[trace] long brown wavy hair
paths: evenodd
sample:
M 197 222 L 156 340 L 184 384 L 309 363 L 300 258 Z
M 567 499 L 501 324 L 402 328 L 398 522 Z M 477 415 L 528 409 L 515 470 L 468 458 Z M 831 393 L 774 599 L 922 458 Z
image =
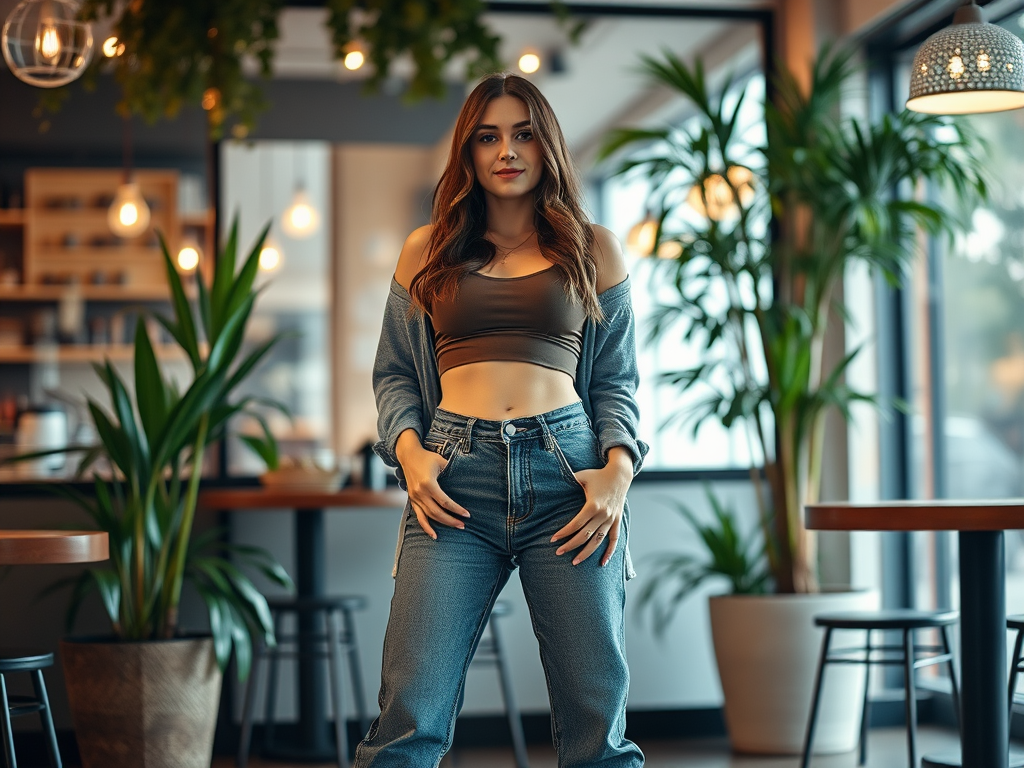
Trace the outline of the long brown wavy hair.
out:
M 592 251 L 594 232 L 583 210 L 581 184 L 569 154 L 563 134 L 548 101 L 529 80 L 515 75 L 502 73 L 488 76 L 480 82 L 467 98 L 455 125 L 448 162 L 434 191 L 431 222 L 433 226 L 428 244 L 426 264 L 411 280 L 410 292 L 418 305 L 429 313 L 434 300 L 454 300 L 465 274 L 483 268 L 495 257 L 495 245 L 485 238 L 487 223 L 485 195 L 476 178 L 470 143 L 489 103 L 502 95 L 514 96 L 527 106 L 533 134 L 541 149 L 543 172 L 534 193 L 535 209 L 534 221 L 541 253 L 564 273 L 569 299 L 582 307 L 589 318 L 599 322 L 603 317 L 597 298 L 597 265 Z

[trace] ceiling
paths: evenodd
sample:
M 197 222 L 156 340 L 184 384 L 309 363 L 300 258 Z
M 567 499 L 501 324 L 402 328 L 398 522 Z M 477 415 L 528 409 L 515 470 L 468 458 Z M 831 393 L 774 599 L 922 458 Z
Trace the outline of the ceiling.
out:
M 492 12 L 483 16 L 486 23 L 501 36 L 500 57 L 513 65 L 525 49 L 538 51 L 546 61 L 540 72 L 531 76 L 551 102 L 571 146 L 577 154 L 589 151 L 609 126 L 626 122 L 639 123 L 671 108 L 672 96 L 651 86 L 637 68 L 642 54 L 656 55 L 666 49 L 688 60 L 699 55 L 707 61 L 741 67 L 756 66 L 760 57 L 759 28 L 755 22 L 678 16 L 637 16 L 611 15 L 591 17 L 577 45 L 570 44 L 565 30 L 548 13 Z M 279 25 L 281 36 L 276 49 L 275 74 L 281 78 L 332 78 L 346 80 L 362 78 L 362 72 L 350 73 L 333 60 L 329 36 L 324 26 L 325 10 L 312 8 L 289 8 L 284 11 Z M 698 6 L 761 8 L 766 3 L 749 0 L 726 3 L 693 3 Z M 645 5 L 678 8 L 680 3 L 654 2 Z M 400 77 L 408 65 L 398 61 L 393 71 Z M 451 75 L 456 80 L 461 64 L 453 64 Z
M 687 59 L 700 55 L 709 63 L 729 63 L 730 68 L 757 66 L 760 57 L 759 28 L 754 22 L 679 16 L 679 8 L 751 10 L 769 8 L 775 3 L 763 0 L 644 0 L 642 8 L 664 7 L 667 15 L 645 16 L 621 15 L 621 8 L 640 4 L 591 0 L 587 6 L 615 5 L 615 12 L 591 17 L 577 45 L 570 44 L 565 31 L 548 11 L 550 0 L 534 0 L 538 13 L 491 11 L 483 19 L 502 38 L 501 59 L 514 64 L 523 49 L 532 48 L 546 59 L 541 71 L 531 77 L 549 98 L 578 159 L 593 151 L 597 138 L 612 125 L 656 120 L 675 104 L 671 94 L 652 87 L 636 70 L 640 55 L 669 50 Z M 325 26 L 326 10 L 322 7 L 287 7 L 281 14 L 275 60 L 275 78 L 286 79 L 351 81 L 364 78 L 365 72 L 350 73 L 334 60 L 329 34 Z M 0 0 L 0 18 L 5 18 L 18 0 Z M 393 69 L 397 89 L 408 63 L 398 61 Z M 451 67 L 452 82 L 458 82 L 462 65 L 456 62 Z M 94 30 L 98 45 L 108 33 L 102 24 Z M 489 7 L 501 8 L 498 1 Z

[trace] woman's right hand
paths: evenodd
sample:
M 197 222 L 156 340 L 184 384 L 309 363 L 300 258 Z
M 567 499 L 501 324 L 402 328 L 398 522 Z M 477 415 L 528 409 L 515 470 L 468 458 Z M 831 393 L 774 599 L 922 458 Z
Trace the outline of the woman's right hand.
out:
M 437 535 L 430 523 L 430 519 L 445 526 L 463 529 L 465 525 L 460 518 L 470 518 L 470 513 L 448 496 L 440 487 L 437 478 L 447 464 L 447 460 L 438 454 L 423 447 L 415 430 L 407 429 L 400 435 L 396 444 L 396 455 L 404 473 L 410 501 L 420 526 L 427 535 L 436 541 Z

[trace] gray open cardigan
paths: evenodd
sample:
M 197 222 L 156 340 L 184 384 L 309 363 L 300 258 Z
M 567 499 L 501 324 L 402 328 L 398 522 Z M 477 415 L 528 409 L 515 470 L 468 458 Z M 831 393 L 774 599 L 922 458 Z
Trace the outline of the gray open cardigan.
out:
M 434 347 L 434 334 L 428 314 L 413 308 L 410 293 L 393 279 L 387 304 L 373 371 L 373 384 L 378 410 L 378 431 L 380 439 L 374 446 L 375 451 L 387 465 L 396 468 L 401 487 L 405 488 L 404 477 L 395 453 L 397 439 L 404 430 L 411 428 L 423 439 L 442 396 Z M 592 423 L 604 457 L 613 446 L 625 446 L 634 457 L 634 474 L 639 471 L 649 446 L 637 438 L 639 412 L 634 398 L 639 379 L 636 362 L 635 326 L 630 298 L 630 282 L 628 278 L 597 296 L 605 317 L 602 322 L 587 321 L 584 327 L 581 354 L 575 377 L 575 388 Z M 411 507 L 407 504 L 401 531 Z M 627 564 L 627 575 L 633 575 L 631 566 Z M 396 561 L 401 548 L 400 534 Z

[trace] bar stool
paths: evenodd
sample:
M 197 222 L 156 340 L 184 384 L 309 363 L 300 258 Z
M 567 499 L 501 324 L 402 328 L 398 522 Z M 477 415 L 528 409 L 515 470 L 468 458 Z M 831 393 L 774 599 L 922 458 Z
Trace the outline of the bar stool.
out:
M 0 724 L 2 728 L 7 768 L 17 768 L 14 746 L 11 717 L 30 714 L 38 712 L 47 738 L 47 747 L 50 768 L 61 768 L 62 764 L 59 751 L 42 669 L 51 666 L 54 660 L 54 653 L 41 653 L 22 650 L 0 650 L 0 706 L 2 710 Z M 35 697 L 8 695 L 6 675 L 12 672 L 31 672 Z
M 960 702 L 948 632 L 948 628 L 959 620 L 956 611 L 930 612 L 905 609 L 875 611 L 822 614 L 815 617 L 815 625 L 825 629 L 801 764 L 801 768 L 805 768 L 809 765 L 825 665 L 835 663 L 872 665 L 896 665 L 904 667 L 909 768 L 917 768 L 916 725 L 916 687 L 914 683 L 914 670 L 937 663 L 946 663 L 951 681 L 954 710 L 959 724 L 960 720 Z M 832 632 L 838 630 L 862 630 L 867 632 L 865 647 L 830 650 Z M 859 742 L 859 765 L 864 765 L 866 760 L 869 707 L 868 686 L 866 682 L 864 694 Z M 871 633 L 876 630 L 902 631 L 902 642 L 898 645 L 872 645 Z M 938 629 L 941 637 L 941 646 L 913 643 L 913 631 L 924 629 Z
M 1013 706 L 1015 698 L 1015 691 L 1019 673 L 1024 670 L 1024 658 L 1021 657 L 1024 650 L 1024 613 L 1007 616 L 1007 629 L 1017 631 L 1010 667 L 1008 698 L 1008 727 L 1013 715 Z
M 269 660 L 263 746 L 265 751 L 273 750 L 279 662 L 280 658 L 299 658 L 298 633 L 285 635 L 280 631 L 284 615 L 312 614 L 323 619 L 325 630 L 308 638 L 318 645 L 315 656 L 328 660 L 329 684 L 334 716 L 334 725 L 338 768 L 348 768 L 348 741 L 341 673 L 341 651 L 348 656 L 349 675 L 361 730 L 364 734 L 369 727 L 353 613 L 366 607 L 366 599 L 360 596 L 326 596 L 328 597 L 267 599 L 274 622 L 277 645 L 273 649 L 262 645 L 256 649 L 251 672 L 245 691 L 241 732 L 236 763 L 241 768 L 247 765 L 251 742 L 258 672 L 264 660 Z
M 529 768 L 521 717 L 513 690 L 511 672 L 505 652 L 505 646 L 499 627 L 499 618 L 508 615 L 511 611 L 509 604 L 504 601 L 497 601 L 493 606 L 488 624 L 489 631 L 481 638 L 470 666 L 495 665 L 498 669 L 505 710 L 511 734 L 515 761 L 517 768 Z

